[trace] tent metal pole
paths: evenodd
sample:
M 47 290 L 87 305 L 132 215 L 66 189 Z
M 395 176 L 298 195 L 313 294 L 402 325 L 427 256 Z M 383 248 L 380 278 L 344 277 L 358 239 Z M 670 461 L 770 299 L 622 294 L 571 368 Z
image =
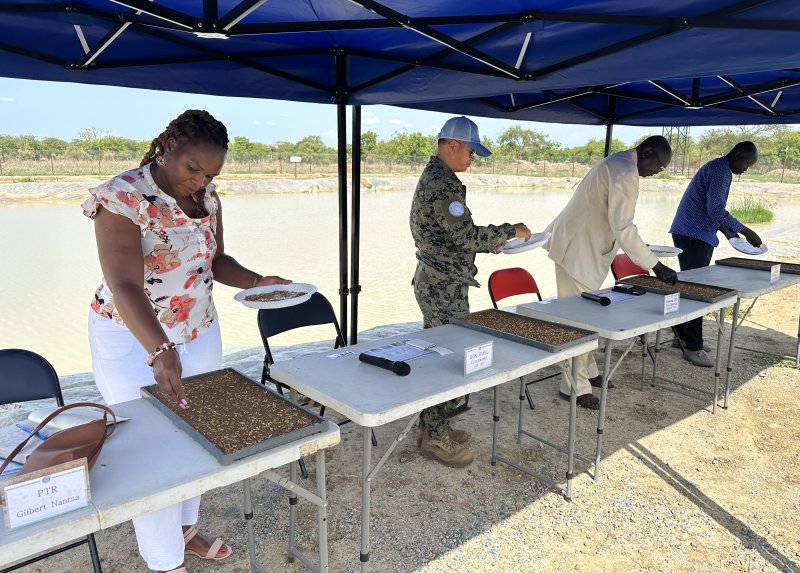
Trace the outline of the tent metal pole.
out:
M 361 164 L 361 105 L 352 106 L 352 127 L 351 131 L 352 145 L 351 172 L 352 179 L 351 186 L 351 208 L 352 212 L 351 233 L 351 271 L 350 290 L 352 295 L 351 302 L 351 325 L 350 344 L 357 344 L 358 320 L 358 298 L 362 288 L 359 282 L 360 260 L 360 190 Z
M 610 96 L 609 99 L 606 127 L 606 135 L 604 149 L 604 157 L 608 157 L 610 155 L 613 135 L 613 128 L 616 112 L 616 96 Z
M 348 284 L 348 239 L 347 235 L 348 223 L 347 200 L 347 159 L 346 136 L 346 91 L 345 87 L 346 67 L 346 55 L 343 50 L 337 49 L 334 54 L 336 67 L 337 87 L 336 107 L 337 111 L 337 139 L 338 173 L 339 223 L 339 276 L 340 314 L 339 319 L 341 331 L 346 335 L 348 326 L 347 297 L 349 293 Z

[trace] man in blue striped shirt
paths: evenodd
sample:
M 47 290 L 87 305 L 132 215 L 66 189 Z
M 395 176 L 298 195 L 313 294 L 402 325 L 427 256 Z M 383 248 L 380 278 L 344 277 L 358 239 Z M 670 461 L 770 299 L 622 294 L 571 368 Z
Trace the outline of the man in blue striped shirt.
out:
M 740 175 L 757 162 L 758 156 L 757 147 L 751 142 L 745 141 L 736 144 L 727 155 L 709 161 L 700 168 L 690 182 L 681 200 L 670 230 L 674 245 L 683 251 L 678 257 L 681 271 L 709 266 L 714 249 L 719 243 L 716 231 L 721 231 L 728 239 L 741 234 L 753 246 L 760 247 L 762 241 L 756 233 L 741 223 L 726 210 L 726 206 L 733 174 Z M 711 367 L 715 364 L 709 357 L 703 344 L 702 321 L 702 316 L 676 327 L 676 332 L 685 345 L 684 358 L 696 366 Z

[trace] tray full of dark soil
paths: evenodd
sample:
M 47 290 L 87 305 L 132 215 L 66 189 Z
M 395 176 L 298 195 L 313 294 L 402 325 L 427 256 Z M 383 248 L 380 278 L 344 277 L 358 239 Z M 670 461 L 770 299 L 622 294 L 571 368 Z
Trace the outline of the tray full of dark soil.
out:
M 489 309 L 472 313 L 459 318 L 450 319 L 450 323 L 498 337 L 546 350 L 550 352 L 556 352 L 579 344 L 588 341 L 597 339 L 597 333 L 587 330 L 549 322 L 505 311 Z
M 733 289 L 679 280 L 673 285 L 660 280 L 657 277 L 645 275 L 637 275 L 639 276 L 626 277 L 622 282 L 639 286 L 646 290 L 646 291 L 664 295 L 679 292 L 681 297 L 702 302 L 713 303 L 725 298 L 736 295 L 737 291 Z
M 716 260 L 715 264 L 726 266 L 731 266 L 750 269 L 770 271 L 772 266 L 776 264 L 781 264 L 780 269 L 781 273 L 794 274 L 800 274 L 800 264 L 796 263 L 791 263 L 785 262 L 743 258 L 739 257 L 732 257 Z
M 157 385 L 146 386 L 141 389 L 141 394 L 178 427 L 184 431 L 207 450 L 224 466 L 236 460 L 327 430 L 330 422 L 258 383 L 253 381 L 234 369 L 228 368 L 186 378 L 182 382 L 190 405 L 184 410 Z

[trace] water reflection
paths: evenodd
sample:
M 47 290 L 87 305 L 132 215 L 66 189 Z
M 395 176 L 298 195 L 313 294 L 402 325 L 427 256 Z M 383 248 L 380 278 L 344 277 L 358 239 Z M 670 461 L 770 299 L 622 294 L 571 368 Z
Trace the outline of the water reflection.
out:
M 67 204 L 14 204 L 0 207 L 0 226 L 4 231 L 4 247 L 0 256 L 4 275 L 0 285 L 0 347 L 23 347 L 40 353 L 50 360 L 60 374 L 90 370 L 90 357 L 86 340 L 86 318 L 90 299 L 100 279 L 92 222 L 82 216 L 78 201 Z M 229 196 L 223 198 L 226 250 L 242 263 L 264 274 L 278 274 L 298 281 L 315 283 L 338 311 L 338 208 L 336 194 Z M 362 198 L 362 231 L 359 330 L 385 324 L 421 320 L 409 283 L 415 267 L 414 250 L 407 223 L 412 191 L 365 192 Z M 468 201 L 477 223 L 525 222 L 533 231 L 540 231 L 560 210 L 570 198 L 570 191 L 522 192 L 469 192 Z M 225 349 L 261 346 L 254 311 L 233 301 L 236 289 L 216 284 L 215 295 L 221 321 Z M 672 244 L 667 231 L 681 195 L 677 192 L 654 192 L 641 195 L 636 218 L 642 237 L 651 244 Z M 512 266 L 523 266 L 533 273 L 545 298 L 555 294 L 554 270 L 544 251 L 539 249 L 515 255 L 478 254 L 479 282 L 484 285 L 491 271 Z M 800 222 L 800 201 L 782 202 L 771 225 L 754 227 L 771 248 L 770 255 L 799 255 L 796 244 Z M 328 329 L 312 328 L 280 335 L 275 344 L 292 344 L 329 337 Z M 471 289 L 470 300 L 473 311 L 491 306 L 487 290 Z M 735 254 L 726 244 L 716 252 L 719 257 Z M 677 267 L 675 261 L 664 261 Z

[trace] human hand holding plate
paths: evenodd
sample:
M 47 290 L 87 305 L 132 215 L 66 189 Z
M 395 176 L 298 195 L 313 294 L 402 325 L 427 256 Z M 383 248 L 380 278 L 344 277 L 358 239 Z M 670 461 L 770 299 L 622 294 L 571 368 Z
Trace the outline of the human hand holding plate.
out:
M 769 249 L 763 241 L 760 246 L 756 247 L 751 244 L 745 239 L 739 236 L 729 238 L 730 245 L 735 249 L 740 252 L 751 255 L 760 255 L 766 253 Z
M 514 254 L 524 252 L 544 245 L 550 237 L 551 233 L 544 231 L 546 232 L 533 233 L 527 241 L 520 237 L 516 237 L 511 239 L 499 247 L 497 251 L 507 254 Z

